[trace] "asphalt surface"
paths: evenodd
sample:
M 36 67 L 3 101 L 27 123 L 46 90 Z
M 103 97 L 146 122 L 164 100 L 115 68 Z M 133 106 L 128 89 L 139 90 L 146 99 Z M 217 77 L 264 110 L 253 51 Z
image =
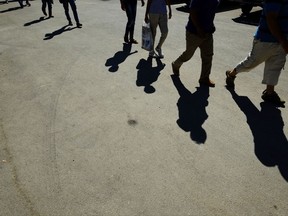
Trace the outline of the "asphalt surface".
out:
M 198 83 L 201 61 L 198 50 L 194 57 L 181 68 L 180 80 L 172 76 L 171 64 L 185 49 L 185 26 L 188 14 L 179 9 L 180 5 L 173 5 L 173 16 L 169 23 L 169 35 L 163 46 L 164 60 L 148 59 L 148 52 L 142 49 L 140 44 L 131 46 L 123 44 L 123 35 L 127 17 L 120 7 L 119 1 L 76 0 L 82 28 L 68 27 L 62 6 L 55 0 L 53 7 L 54 19 L 41 19 L 41 1 L 31 1 L 32 6 L 19 9 L 18 3 L 0 4 L 0 216 L 27 216 L 31 215 L 68 216 L 90 215 L 95 216 L 132 215 L 155 216 L 214 215 L 248 216 L 288 215 L 288 145 L 287 108 L 277 108 L 262 101 L 261 94 L 265 87 L 261 83 L 264 64 L 249 72 L 237 76 L 235 91 L 228 91 L 225 86 L 225 71 L 231 68 L 246 56 L 251 47 L 253 34 L 256 28 L 251 19 L 240 17 L 240 10 L 232 7 L 222 8 L 216 16 L 215 52 L 211 77 L 216 83 L 216 88 L 200 88 Z M 276 89 L 282 98 L 288 100 L 288 74 L 285 66 Z M 135 38 L 140 42 L 142 25 L 145 9 L 138 4 Z M 255 16 L 260 8 L 255 8 Z

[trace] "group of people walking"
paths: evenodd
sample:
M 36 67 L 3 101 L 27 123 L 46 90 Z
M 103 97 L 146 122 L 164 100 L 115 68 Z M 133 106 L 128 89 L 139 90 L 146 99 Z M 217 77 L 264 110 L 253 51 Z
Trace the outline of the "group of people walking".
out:
M 247 57 L 241 61 L 231 70 L 225 72 L 227 87 L 234 88 L 236 75 L 242 72 L 248 72 L 260 64 L 265 62 L 264 73 L 262 83 L 267 85 L 261 96 L 264 101 L 270 102 L 278 106 L 283 106 L 285 101 L 281 99 L 275 91 L 275 87 L 278 83 L 280 74 L 285 64 L 288 51 L 288 0 L 264 0 L 263 9 L 259 24 L 254 37 L 252 48 Z M 190 60 L 199 47 L 202 63 L 199 81 L 200 85 L 205 85 L 211 87 L 215 87 L 215 83 L 210 78 L 213 55 L 214 55 L 213 34 L 216 29 L 214 23 L 215 15 L 219 4 L 219 0 L 190 0 L 188 22 L 186 26 L 186 49 L 176 60 L 172 62 L 172 71 L 175 76 L 180 76 L 180 69 L 182 64 Z M 172 16 L 170 0 L 147 0 L 147 5 L 144 19 L 146 23 L 150 23 L 153 41 L 153 45 L 148 56 L 163 58 L 162 46 L 168 34 L 168 21 Z M 138 43 L 134 38 L 134 29 L 137 7 L 137 0 L 120 0 L 122 10 L 126 11 L 128 20 L 124 36 L 124 42 L 137 44 Z M 161 33 L 159 42 L 154 50 L 156 30 L 159 25 Z M 144 0 L 141 0 L 142 6 L 146 5 Z
M 23 2 L 24 0 L 18 0 L 18 2 L 21 8 L 25 7 L 24 6 Z M 31 3 L 30 5 L 29 0 L 25 0 L 26 3 L 26 6 L 31 6 Z M 6 0 L 7 5 L 9 2 L 9 0 Z
M 80 22 L 78 15 L 76 4 L 75 1 L 77 0 L 59 0 L 59 1 L 63 6 L 67 20 L 68 20 L 68 25 L 71 26 L 73 25 L 69 12 L 69 4 L 71 8 L 73 13 L 76 24 L 77 27 L 81 29 L 82 25 Z M 42 7 L 41 7 L 43 14 L 49 18 L 53 18 L 54 17 L 52 11 L 52 6 L 54 3 L 54 1 L 52 0 L 42 0 Z M 18 0 L 19 3 L 21 8 L 23 8 L 24 7 L 23 2 L 24 0 L 20 0 Z M 26 6 L 31 6 L 31 5 L 28 0 L 26 0 L 24 1 L 26 1 Z M 46 10 L 46 9 L 48 6 L 48 16 Z M 6 3 L 8 3 L 8 0 L 6 0 Z
M 68 20 L 68 25 L 71 26 L 73 25 L 69 12 L 69 4 L 71 8 L 73 13 L 76 24 L 77 27 L 80 28 L 82 27 L 82 23 L 81 25 L 78 15 L 76 4 L 75 1 L 77 0 L 59 0 L 59 1 L 63 6 L 67 20 Z M 48 16 L 49 18 L 53 18 L 54 17 L 52 14 L 52 4 L 54 3 L 53 0 L 42 0 L 42 11 L 45 16 L 47 16 L 46 8 L 48 5 Z

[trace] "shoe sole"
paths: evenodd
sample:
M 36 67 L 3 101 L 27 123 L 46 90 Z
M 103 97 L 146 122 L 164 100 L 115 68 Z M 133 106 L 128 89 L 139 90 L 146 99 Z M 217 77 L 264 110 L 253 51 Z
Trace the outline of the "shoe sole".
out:
M 178 70 L 174 68 L 176 67 L 173 65 L 175 64 L 171 63 L 172 69 L 173 74 L 176 76 L 180 76 L 179 68 Z

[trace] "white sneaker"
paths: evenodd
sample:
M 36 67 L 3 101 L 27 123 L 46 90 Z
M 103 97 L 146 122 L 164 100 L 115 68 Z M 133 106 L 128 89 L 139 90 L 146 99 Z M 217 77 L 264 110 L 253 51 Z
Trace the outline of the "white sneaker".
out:
M 156 47 L 156 49 L 155 49 L 158 54 L 159 59 L 160 58 L 164 58 L 164 56 L 162 52 L 161 48 Z

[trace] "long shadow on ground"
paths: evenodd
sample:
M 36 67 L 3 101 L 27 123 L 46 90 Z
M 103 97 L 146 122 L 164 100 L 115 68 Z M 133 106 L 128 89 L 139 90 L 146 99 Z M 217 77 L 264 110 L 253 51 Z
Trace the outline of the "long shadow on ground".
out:
M 48 17 L 39 17 L 41 18 L 25 23 L 24 25 L 25 27 L 35 24 L 39 23 L 46 20 L 51 19 Z
M 268 167 L 272 167 L 277 166 L 280 172 L 284 179 L 288 182 L 288 143 L 287 138 L 283 130 L 284 124 L 281 114 L 281 110 L 271 104 L 264 102 L 261 103 L 261 110 L 258 110 L 250 100 L 247 96 L 240 96 L 232 89 L 228 89 L 232 96 L 232 97 L 241 110 L 246 116 L 248 124 L 250 128 L 254 138 L 255 150 L 255 154 L 259 160 L 262 164 Z
M 153 58 L 149 56 L 147 59 L 148 60 L 142 59 L 141 59 L 136 67 L 136 69 L 138 69 L 136 84 L 138 86 L 144 86 L 144 91 L 148 94 L 153 93 L 156 91 L 154 87 L 153 88 L 152 83 L 156 82 L 159 76 L 161 71 L 164 69 L 165 65 L 166 64 L 163 64 L 160 58 L 156 58 L 156 67 L 153 67 L 152 62 Z
M 127 58 L 129 56 L 133 54 L 138 52 L 137 50 L 131 53 L 132 45 L 131 43 L 123 43 L 123 47 L 122 50 L 115 53 L 114 56 L 106 60 L 105 66 L 110 68 L 108 70 L 111 72 L 117 72 L 119 68 L 119 65 L 124 62 Z
M 260 25 L 259 24 L 260 19 L 262 11 L 263 10 L 258 10 L 260 11 L 255 11 L 250 13 L 246 15 L 242 15 L 238 17 L 233 19 L 233 21 L 237 23 L 246 24 L 256 26 Z
M 207 134 L 205 130 L 202 126 L 207 119 L 208 119 L 208 115 L 206 111 L 206 107 L 208 106 L 209 88 L 208 86 L 203 86 L 197 87 L 195 92 L 191 93 L 183 84 L 178 76 L 171 75 L 172 80 L 178 92 L 180 97 L 177 103 L 179 114 L 179 119 L 176 121 L 179 127 L 186 132 L 190 132 L 190 138 L 198 144 L 204 144 L 207 138 Z
M 49 40 L 53 38 L 58 35 L 62 34 L 63 32 L 70 31 L 78 27 L 66 28 L 70 25 L 66 25 L 64 26 L 59 29 L 54 31 L 55 32 L 45 34 L 45 38 L 42 40 Z

